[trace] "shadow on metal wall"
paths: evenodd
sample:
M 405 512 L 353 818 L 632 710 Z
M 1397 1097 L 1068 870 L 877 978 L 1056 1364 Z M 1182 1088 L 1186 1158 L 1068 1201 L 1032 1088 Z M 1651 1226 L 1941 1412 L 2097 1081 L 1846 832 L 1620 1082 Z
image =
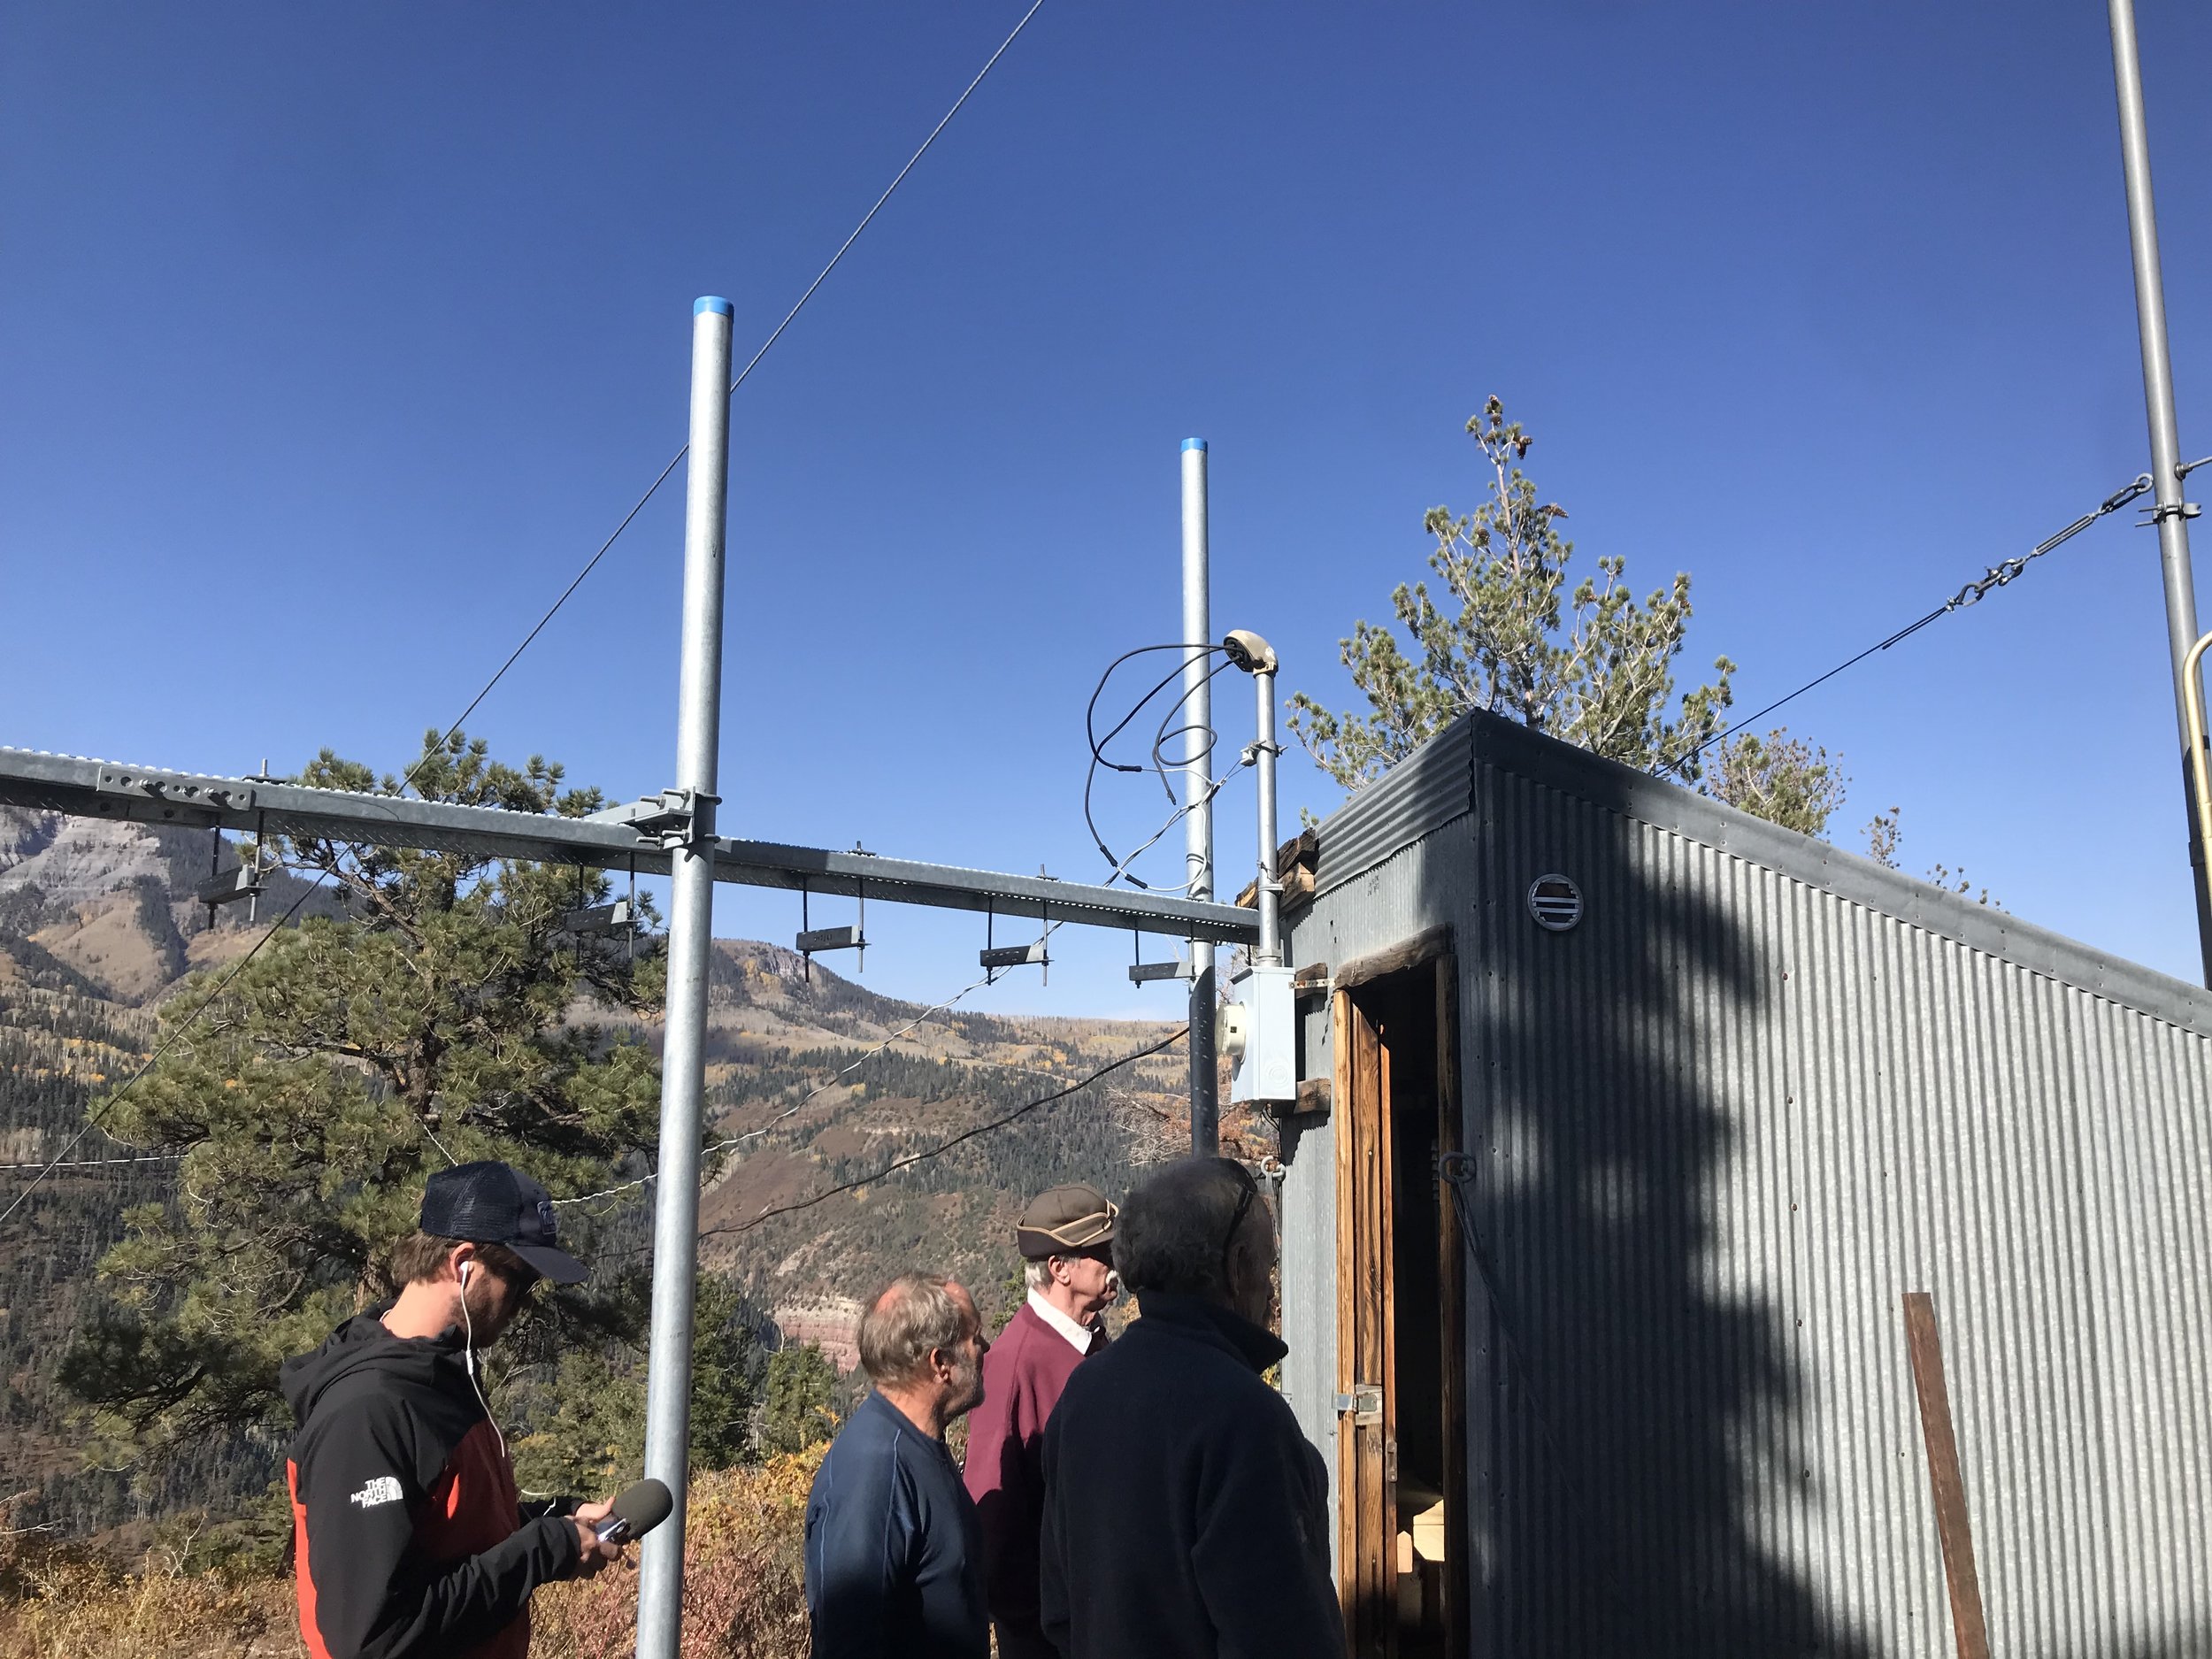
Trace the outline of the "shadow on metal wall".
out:
M 1717 1191 L 1738 1152 L 1733 1112 L 1759 1088 L 1732 1068 L 1730 1033 L 1747 1027 L 1774 981 L 1761 943 L 1666 863 L 1670 849 L 1625 818 L 1479 764 L 1471 887 L 1464 842 L 1437 838 L 1416 851 L 1425 912 L 1457 915 L 1465 1041 L 1458 1068 L 1469 1160 L 1463 1167 L 1469 1349 L 1467 1432 L 1474 1569 L 1471 1652 L 1482 1655 L 1764 1656 L 1870 1654 L 1866 1640 L 1768 1542 L 1821 1502 L 1803 1442 L 1804 1381 L 1793 1370 L 1779 1311 L 1747 1286 L 1724 1286 L 1713 1271 Z M 1582 901 L 1578 921 L 1557 933 L 1538 923 L 1526 899 L 1532 880 L 1553 871 L 1571 876 Z

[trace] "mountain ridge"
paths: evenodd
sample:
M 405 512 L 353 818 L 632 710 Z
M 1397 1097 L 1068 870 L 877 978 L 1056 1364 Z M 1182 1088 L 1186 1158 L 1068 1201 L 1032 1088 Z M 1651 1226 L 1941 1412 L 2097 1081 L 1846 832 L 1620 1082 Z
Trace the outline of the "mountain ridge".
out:
M 774 943 L 719 939 L 710 959 L 706 1128 L 719 1148 L 701 1198 L 702 1260 L 768 1310 L 786 1342 L 815 1341 L 847 1368 L 860 1298 L 885 1278 L 918 1263 L 959 1276 L 993 1312 L 1015 1295 L 1014 1218 L 1030 1194 L 1067 1179 L 1087 1179 L 1118 1194 L 1141 1164 L 1179 1150 L 1183 1071 L 1179 1050 L 1155 1056 L 886 1179 L 882 1167 L 1013 1112 L 1173 1032 L 1173 1025 L 1068 1016 L 1000 1017 L 887 998 Z M 32 1167 L 72 1150 L 18 1217 L 26 1247 L 0 1264 L 0 1489 L 65 1492 L 39 1513 L 73 1531 L 96 1531 L 173 1511 L 223 1479 L 219 1448 L 196 1466 L 149 1481 L 73 1471 L 72 1407 L 53 1381 L 53 1362 L 99 1301 L 96 1263 L 121 1236 L 129 1207 L 172 1202 L 174 1163 L 146 1160 L 85 1124 L 98 1094 L 143 1062 L 161 1004 L 194 972 L 236 960 L 308 884 L 282 872 L 271 876 L 257 926 L 229 909 L 211 918 L 191 895 L 217 855 L 210 833 L 0 809 L 0 1164 Z M 650 1238 L 651 1186 L 640 1183 L 591 1206 L 603 1235 L 634 1257 Z M 659 1046 L 660 1021 L 579 1007 L 576 1012 Z

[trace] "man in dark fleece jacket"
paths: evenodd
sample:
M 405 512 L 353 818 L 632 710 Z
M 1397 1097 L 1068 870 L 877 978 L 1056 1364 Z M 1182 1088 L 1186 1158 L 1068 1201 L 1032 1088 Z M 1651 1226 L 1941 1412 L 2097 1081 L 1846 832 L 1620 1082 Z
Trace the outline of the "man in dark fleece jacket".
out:
M 1118 1341 L 1076 1368 L 1045 1430 L 1041 1598 L 1044 1632 L 1064 1659 L 1341 1659 L 1346 1648 L 1326 1540 L 1326 1470 L 1280 1396 L 1259 1375 L 1286 1351 L 1264 1328 L 1275 1249 L 1271 1218 L 1250 1174 L 1227 1159 L 1191 1159 L 1158 1172 L 1131 1194 L 1119 1216 L 1114 1260 L 1141 1312 Z
M 591 1530 L 611 1507 L 560 1501 L 524 1510 L 503 1447 L 472 1376 L 473 1349 L 490 1345 L 518 1313 L 538 1276 L 576 1283 L 584 1269 L 554 1245 L 551 1202 L 540 1185 L 504 1164 L 480 1162 L 434 1175 L 424 1195 L 421 1231 L 400 1244 L 394 1266 L 403 1288 L 391 1308 L 348 1319 L 317 1351 L 287 1363 L 280 1382 L 298 1425 L 287 1468 L 295 1516 L 295 1565 L 302 1635 L 311 1659 L 523 1659 L 529 1647 L 528 1598 L 541 1582 L 593 1573 L 617 1554 Z

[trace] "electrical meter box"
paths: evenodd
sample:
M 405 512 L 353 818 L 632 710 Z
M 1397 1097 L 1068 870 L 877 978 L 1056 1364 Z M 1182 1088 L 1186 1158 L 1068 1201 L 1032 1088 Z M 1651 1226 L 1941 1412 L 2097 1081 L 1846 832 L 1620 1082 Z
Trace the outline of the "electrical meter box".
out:
M 1232 1102 L 1290 1102 L 1296 1099 L 1296 1018 L 1293 970 L 1286 967 L 1255 966 L 1241 982 L 1240 1002 L 1224 1010 L 1224 1046 L 1234 1061 L 1231 1094 Z

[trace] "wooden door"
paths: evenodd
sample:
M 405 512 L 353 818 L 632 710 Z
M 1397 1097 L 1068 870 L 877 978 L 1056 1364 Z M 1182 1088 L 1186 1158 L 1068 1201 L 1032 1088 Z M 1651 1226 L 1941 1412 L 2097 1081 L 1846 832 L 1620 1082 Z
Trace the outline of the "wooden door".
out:
M 1389 1053 L 1377 1023 L 1350 990 L 1338 990 L 1333 1000 L 1338 1219 L 1339 1586 L 1352 1659 L 1391 1659 L 1396 1651 L 1396 1550 Z
M 1339 1589 L 1354 1659 L 1394 1659 L 1402 1646 L 1417 1654 L 1467 1655 L 1470 1633 L 1465 1471 L 1465 1264 L 1454 1181 L 1440 1178 L 1461 1149 L 1456 1059 L 1457 990 L 1455 965 L 1440 932 L 1380 956 L 1340 971 L 1333 1008 L 1336 1115 Z M 1399 1512 L 1401 1427 L 1442 1464 L 1427 1476 L 1442 1486 L 1444 1563 L 1424 1569 L 1425 1581 L 1400 1586 L 1400 1525 L 1418 1526 Z M 1419 1322 L 1404 1327 L 1418 1397 L 1401 1399 L 1400 1319 Z M 1401 1236 L 1422 1260 L 1398 1263 Z

